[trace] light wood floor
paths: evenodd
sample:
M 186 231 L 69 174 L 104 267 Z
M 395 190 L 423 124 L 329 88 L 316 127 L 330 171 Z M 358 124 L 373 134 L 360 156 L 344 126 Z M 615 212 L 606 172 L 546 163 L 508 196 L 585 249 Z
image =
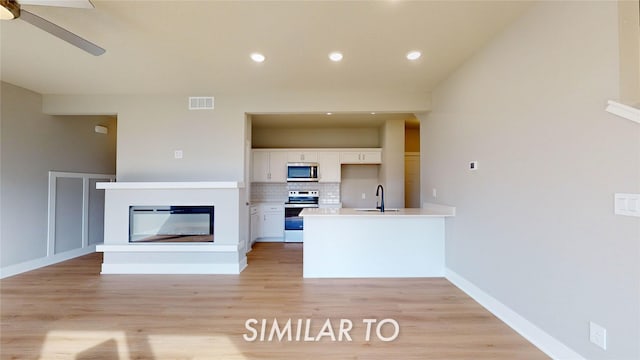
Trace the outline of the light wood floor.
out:
M 445 279 L 302 279 L 302 247 L 298 244 L 281 244 L 258 243 L 249 255 L 249 267 L 240 275 L 99 275 L 102 254 L 94 254 L 2 280 L 1 285 L 1 359 L 23 358 L 67 359 L 542 359 L 546 356 Z M 331 319 L 336 336 L 341 319 L 352 320 L 351 341 L 332 342 L 329 335 L 316 342 L 296 341 L 294 324 L 294 341 L 244 341 L 243 334 L 252 335 L 245 327 L 246 319 L 267 319 L 270 328 L 274 318 L 281 322 L 312 319 L 311 336 L 317 335 L 327 319 Z M 389 318 L 398 321 L 400 332 L 394 341 L 384 342 L 377 338 L 374 324 L 371 340 L 364 341 L 366 326 L 362 320 L 371 318 L 381 320 Z M 388 323 L 380 329 L 382 337 L 392 337 L 393 327 Z

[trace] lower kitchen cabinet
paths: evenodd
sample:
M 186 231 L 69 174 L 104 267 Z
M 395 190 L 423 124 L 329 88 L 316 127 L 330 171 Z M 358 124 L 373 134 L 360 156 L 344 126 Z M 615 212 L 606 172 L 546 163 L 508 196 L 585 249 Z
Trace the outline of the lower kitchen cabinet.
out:
M 256 213 L 251 215 L 251 220 L 255 220 L 256 234 L 255 239 L 259 242 L 280 242 L 284 241 L 284 204 L 259 204 Z M 252 234 L 252 240 L 254 237 L 253 232 L 254 228 L 253 221 L 251 226 Z
M 259 236 L 260 228 L 261 213 L 259 207 L 254 205 L 250 207 L 250 234 L 251 246 L 255 243 Z

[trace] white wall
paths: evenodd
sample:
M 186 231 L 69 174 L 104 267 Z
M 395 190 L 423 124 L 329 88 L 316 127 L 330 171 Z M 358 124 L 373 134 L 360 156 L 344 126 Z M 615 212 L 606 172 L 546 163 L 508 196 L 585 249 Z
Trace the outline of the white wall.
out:
M 618 2 L 619 10 L 619 32 L 620 54 L 620 101 L 626 104 L 633 105 L 640 108 L 640 25 L 640 8 L 639 10 L 640 3 L 637 1 L 621 0 Z
M 252 146 L 255 148 L 376 148 L 380 147 L 380 129 L 376 127 L 370 128 L 254 128 L 253 133 Z
M 5 267 L 45 257 L 47 249 L 47 226 L 48 172 L 52 170 L 61 171 L 115 174 L 116 121 L 114 117 L 100 116 L 52 116 L 42 114 L 42 95 L 2 82 L 1 119 L 0 206 L 0 267 Z M 106 125 L 111 130 L 108 136 L 94 132 L 95 125 Z
M 447 225 L 446 263 L 448 267 L 558 340 L 589 359 L 639 359 L 640 352 L 640 227 L 638 218 L 615 216 L 613 210 L 613 192 L 640 193 L 640 126 L 604 112 L 607 99 L 617 99 L 620 92 L 617 2 L 544 2 L 538 4 L 478 53 L 438 88 L 434 95 L 432 113 L 421 117 L 422 189 L 427 201 L 456 205 L 458 214 Z M 589 342 L 588 321 L 593 321 L 608 329 L 608 347 L 605 352 Z M 476 172 L 467 171 L 468 161 L 480 161 Z M 437 199 L 431 197 L 433 187 L 438 191 Z
M 405 178 L 404 165 L 405 133 L 405 120 L 387 120 L 383 126 L 381 133 L 381 142 L 383 150 L 382 163 L 380 167 L 380 182 L 383 184 L 385 192 L 385 207 L 392 208 L 404 208 L 404 176 Z
M 403 112 L 426 111 L 429 107 L 429 93 L 388 93 L 380 91 L 351 94 L 337 91 L 329 93 L 307 93 L 299 92 L 289 94 L 281 93 L 241 94 L 215 94 L 215 110 L 188 111 L 187 107 L 189 94 L 158 94 L 125 96 L 93 95 L 45 95 L 43 110 L 49 114 L 118 114 L 118 145 L 117 173 L 119 181 L 244 181 L 244 141 L 246 137 L 246 113 L 307 113 L 331 111 L 356 112 L 368 111 L 391 112 Z M 175 160 L 172 153 L 177 149 L 184 150 L 183 160 Z
M 341 172 L 342 180 L 340 184 L 340 200 L 344 208 L 372 208 L 376 206 L 377 199 L 375 195 L 377 186 L 379 183 L 379 177 L 380 165 L 370 165 L 349 164 L 342 165 Z M 363 192 L 365 198 L 362 199 Z

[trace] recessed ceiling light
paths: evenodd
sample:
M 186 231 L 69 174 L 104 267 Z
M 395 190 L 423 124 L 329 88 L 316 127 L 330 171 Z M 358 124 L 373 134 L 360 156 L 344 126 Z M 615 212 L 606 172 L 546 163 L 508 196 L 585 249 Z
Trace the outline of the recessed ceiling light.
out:
M 259 53 L 252 53 L 250 56 L 253 61 L 256 62 L 260 63 L 265 61 L 266 57 L 263 54 Z
M 331 115 L 334 113 L 331 112 L 327 112 L 326 115 Z
M 421 57 L 421 52 L 419 51 L 412 51 L 408 53 L 407 54 L 406 56 L 408 60 L 416 60 Z
M 372 112 L 369 114 L 374 115 L 376 114 L 376 112 Z
M 343 54 L 339 52 L 333 52 L 329 54 L 330 61 L 331 60 L 335 62 L 341 61 L 343 58 Z

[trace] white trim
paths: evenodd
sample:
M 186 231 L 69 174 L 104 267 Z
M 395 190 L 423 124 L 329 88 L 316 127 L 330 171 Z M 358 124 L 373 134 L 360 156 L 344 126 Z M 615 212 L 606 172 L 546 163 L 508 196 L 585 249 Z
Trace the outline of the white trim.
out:
M 95 184 L 97 189 L 121 190 L 146 189 L 154 190 L 163 189 L 229 189 L 244 188 L 244 182 L 237 182 L 229 181 L 227 182 L 103 182 Z
M 115 175 L 113 174 L 88 173 L 65 172 L 55 171 L 54 171 L 49 171 L 50 174 L 54 174 L 57 177 L 78 178 L 85 177 L 93 179 L 106 179 L 104 178 L 116 180 L 115 179 Z
M 48 175 L 48 212 L 47 251 L 46 256 L 54 256 L 55 227 L 55 223 L 56 213 L 55 209 L 56 189 L 56 185 L 57 173 L 50 171 Z
M 615 115 L 622 117 L 640 124 L 640 109 L 613 101 L 614 100 L 609 100 L 606 109 L 606 111 Z
M 96 252 L 95 251 L 97 245 L 92 245 L 84 248 L 80 248 L 49 256 L 27 261 L 13 265 L 7 266 L 1 269 L 0 270 L 0 279 L 16 275 L 54 264 L 74 258 Z
M 102 244 L 97 246 L 96 251 L 99 252 L 238 252 L 238 245 L 193 244 L 177 244 L 179 243 L 169 244 L 165 243 L 163 244 L 133 244 L 111 245 Z
M 90 178 L 83 175 L 82 180 L 82 193 L 83 191 L 82 198 L 83 202 L 82 209 L 82 247 L 88 246 L 89 228 L 88 221 L 89 223 L 89 188 Z
M 82 249 L 89 245 L 88 235 L 89 236 L 88 222 L 89 216 L 89 195 L 90 191 L 89 186 L 91 179 L 109 179 L 113 181 L 117 178 L 113 174 L 79 173 L 69 172 L 49 171 L 48 178 L 48 204 L 47 235 L 47 257 L 55 256 L 55 230 L 56 208 L 56 201 L 57 197 L 56 190 L 57 178 L 78 178 L 82 179 L 82 230 L 81 228 L 82 236 L 81 243 Z
M 240 259 L 239 266 L 239 272 L 242 272 L 248 265 L 248 261 L 246 255 Z
M 244 268 L 246 264 L 244 266 L 240 263 L 217 264 L 209 263 L 196 263 L 192 264 L 186 263 L 170 264 L 126 263 L 128 264 L 103 263 L 101 274 L 239 274 Z
M 491 296 L 475 285 L 449 268 L 445 268 L 445 277 L 452 283 L 509 326 L 553 359 L 560 360 L 584 360 L 584 357 L 579 354 L 514 311 L 507 306 Z

